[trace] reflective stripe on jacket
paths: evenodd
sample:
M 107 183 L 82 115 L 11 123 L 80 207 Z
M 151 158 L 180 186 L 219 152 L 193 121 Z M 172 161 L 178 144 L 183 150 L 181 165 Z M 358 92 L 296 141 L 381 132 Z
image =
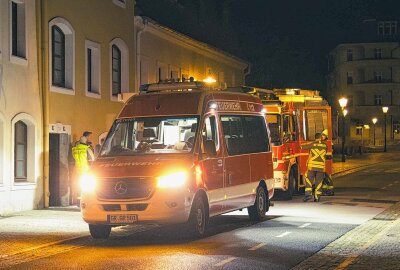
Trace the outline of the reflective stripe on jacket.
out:
M 317 141 L 306 145 L 302 145 L 301 148 L 304 149 L 308 149 L 310 150 L 307 165 L 308 170 L 321 171 L 325 171 L 325 164 L 327 152 L 327 147 L 325 143 L 321 141 Z

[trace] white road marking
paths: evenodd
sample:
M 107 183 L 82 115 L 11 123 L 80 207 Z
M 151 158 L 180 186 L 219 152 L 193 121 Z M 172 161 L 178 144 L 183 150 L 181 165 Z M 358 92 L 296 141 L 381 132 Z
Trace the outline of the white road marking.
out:
M 398 181 L 393 182 L 396 184 L 397 184 L 400 182 Z
M 312 224 L 310 223 L 306 223 L 300 226 L 297 227 L 299 228 L 304 228 Z
M 248 249 L 248 250 L 253 251 L 254 251 L 266 245 L 266 243 L 261 243 L 259 244 Z
M 238 257 L 230 257 L 214 265 L 217 267 L 221 267 L 231 262 L 237 258 Z
M 380 188 L 383 189 L 383 190 L 387 188 L 385 187 Z
M 275 237 L 280 238 L 281 238 L 286 236 L 292 233 L 293 232 L 285 232 L 281 234 Z
M 387 185 L 390 187 L 394 185 L 392 184 Z

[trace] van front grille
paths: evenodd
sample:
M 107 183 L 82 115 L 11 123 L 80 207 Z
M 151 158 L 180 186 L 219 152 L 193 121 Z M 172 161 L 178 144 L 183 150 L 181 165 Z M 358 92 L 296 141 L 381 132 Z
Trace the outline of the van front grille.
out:
M 97 195 L 100 200 L 114 200 L 137 199 L 143 199 L 147 198 L 151 195 L 154 190 L 154 181 L 150 178 L 114 178 L 112 179 L 102 179 L 97 190 Z

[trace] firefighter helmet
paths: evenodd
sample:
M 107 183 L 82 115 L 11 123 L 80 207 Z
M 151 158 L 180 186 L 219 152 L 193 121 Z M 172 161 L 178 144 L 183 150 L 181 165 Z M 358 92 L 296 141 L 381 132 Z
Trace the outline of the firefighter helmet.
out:
M 328 130 L 326 129 L 324 129 L 321 134 L 322 135 L 326 137 L 328 137 Z

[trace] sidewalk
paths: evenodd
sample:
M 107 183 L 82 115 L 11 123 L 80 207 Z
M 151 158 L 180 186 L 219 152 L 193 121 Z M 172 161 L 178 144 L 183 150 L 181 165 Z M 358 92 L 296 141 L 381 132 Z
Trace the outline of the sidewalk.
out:
M 400 153 L 399 151 L 391 151 L 393 152 L 381 153 L 366 153 L 361 155 L 357 155 L 350 157 L 346 157 L 346 162 L 334 161 L 333 166 L 333 175 L 336 176 L 340 174 L 355 170 L 357 170 L 370 165 L 380 163 L 399 155 Z M 334 159 L 336 159 L 336 155 Z

